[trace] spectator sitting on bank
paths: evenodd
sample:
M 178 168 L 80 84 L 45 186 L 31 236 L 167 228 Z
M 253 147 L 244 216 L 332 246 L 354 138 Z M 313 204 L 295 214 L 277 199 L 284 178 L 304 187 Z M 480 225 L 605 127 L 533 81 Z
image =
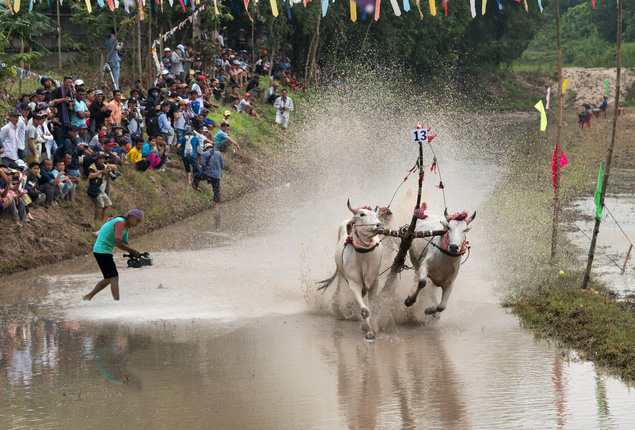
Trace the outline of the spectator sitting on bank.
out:
M 44 207 L 47 208 L 52 205 L 57 204 L 57 200 L 59 197 L 59 183 L 62 178 L 58 175 L 57 177 L 53 174 L 54 170 L 52 161 L 49 159 L 45 159 L 40 163 L 39 185 L 40 189 L 46 196 Z
M 199 180 L 204 180 L 212 185 L 215 205 L 215 210 L 218 211 L 221 198 L 220 191 L 220 180 L 222 177 L 222 169 L 224 166 L 224 160 L 221 152 L 214 149 L 214 145 L 210 143 L 205 143 L 201 164 L 202 173 L 197 177 L 195 177 L 193 187 L 198 188 Z
M 78 134 L 77 139 L 78 144 L 81 144 L 84 148 L 84 155 L 92 153 L 92 149 L 90 149 L 91 136 L 90 136 L 88 127 L 85 123 L 79 126 L 79 130 Z
M 75 193 L 76 187 L 79 182 L 79 176 L 73 176 L 68 172 L 73 169 L 69 168 L 70 165 L 73 164 L 73 156 L 69 153 L 65 153 L 63 157 L 64 170 L 68 175 L 69 182 L 71 185 L 71 189 L 67 196 L 67 200 L 75 202 Z M 80 170 L 77 170 L 78 175 Z
M 228 123 L 222 121 L 220 125 L 220 130 L 215 134 L 213 139 L 214 143 L 215 149 L 221 152 L 225 152 L 230 145 L 235 145 L 238 150 L 240 150 L 240 147 L 237 142 L 236 142 L 229 137 L 229 131 L 230 127 Z
M 203 108 L 200 115 L 196 118 L 196 125 L 201 125 L 201 124 L 206 126 L 211 130 L 209 131 L 213 131 L 215 127 L 219 126 L 218 125 L 215 121 L 208 118 L 209 111 L 205 108 Z
M 265 100 L 266 98 L 267 103 L 273 104 L 278 97 L 279 97 L 278 91 L 279 83 L 275 81 L 272 85 L 267 91 L 265 95 Z
M 122 160 L 117 153 L 113 152 L 114 148 L 115 148 L 116 144 L 112 138 L 108 138 L 105 143 L 104 147 L 104 151 L 106 158 L 106 163 L 114 165 L 122 165 Z
M 142 157 L 150 162 L 148 169 L 158 169 L 162 167 L 165 162 L 167 155 L 165 151 L 165 143 L 163 141 L 161 136 L 153 137 L 155 136 L 150 136 L 147 142 L 143 144 L 142 151 Z M 159 145 L 158 140 L 160 143 Z
M 260 98 L 262 93 L 263 93 L 263 90 L 260 86 L 260 76 L 256 74 L 248 84 L 245 90 L 251 94 L 254 94 L 254 97 L 258 99 Z
M 231 112 L 228 110 L 227 109 L 224 113 L 224 116 L 223 121 L 229 124 L 229 120 L 231 116 Z
M 127 154 L 126 161 L 135 167 L 138 171 L 144 171 L 148 169 L 151 164 L 151 161 L 144 161 L 143 153 L 143 149 L 144 145 L 143 138 L 139 135 L 134 135 L 132 139 L 135 145 Z
M 74 189 L 74 185 L 71 181 L 70 177 L 66 175 L 65 170 L 65 164 L 63 160 L 56 161 L 55 168 L 51 173 L 52 177 L 55 179 L 59 179 L 57 182 L 57 189 L 55 194 L 57 199 L 59 198 L 68 200 L 73 196 L 68 194 Z
M 587 120 L 588 117 L 590 120 L 590 116 L 592 112 L 589 104 L 583 104 L 583 111 L 578 112 L 579 118 L 579 122 L 583 122 Z
M 94 136 L 90 143 L 89 148 L 94 152 L 104 151 L 104 146 L 107 139 L 108 139 L 107 134 L 108 134 L 104 125 L 100 132 Z
M 200 190 L 196 184 L 196 187 L 192 181 L 192 172 L 195 177 L 201 173 L 197 158 L 198 150 L 200 143 L 197 137 L 195 137 L 192 131 L 188 130 L 182 138 L 178 142 L 177 147 L 180 151 L 180 156 L 182 159 L 186 173 L 188 185 L 192 185 L 195 190 L 200 191 Z
M 597 108 L 593 109 L 593 112 L 597 118 L 598 117 L 601 112 L 605 112 L 608 105 L 608 97 L 607 95 L 603 95 L 604 99 L 601 105 Z
M 240 113 L 244 112 L 245 113 L 249 115 L 251 115 L 258 119 L 260 119 L 260 117 L 253 107 L 251 105 L 249 99 L 250 101 L 250 93 L 245 93 L 242 99 L 238 105 L 236 110 Z
M 95 224 L 99 224 L 106 220 L 109 212 L 113 204 L 105 191 L 104 181 L 110 181 L 112 168 L 106 164 L 107 154 L 99 152 L 96 156 L 94 163 L 88 168 L 89 172 L 88 176 L 89 184 L 87 189 L 87 193 L 93 202 L 95 209 L 94 218 Z
M 18 227 L 22 227 L 21 222 L 29 223 L 30 221 L 27 216 L 26 208 L 21 198 L 15 198 L 19 190 L 18 175 L 16 175 L 17 171 L 10 169 L 3 165 L 0 169 L 0 215 L 8 212 Z
M 232 92 L 227 93 L 227 91 L 225 97 L 225 102 L 231 106 L 235 108 L 237 107 L 239 103 L 241 98 L 240 99 L 239 88 L 237 87 L 233 87 L 231 91 Z
M 31 162 L 28 167 L 26 175 L 26 182 L 25 189 L 32 202 L 37 205 L 44 206 L 46 199 L 46 195 L 40 191 L 39 179 L 40 173 L 40 167 L 39 163 L 35 162 Z

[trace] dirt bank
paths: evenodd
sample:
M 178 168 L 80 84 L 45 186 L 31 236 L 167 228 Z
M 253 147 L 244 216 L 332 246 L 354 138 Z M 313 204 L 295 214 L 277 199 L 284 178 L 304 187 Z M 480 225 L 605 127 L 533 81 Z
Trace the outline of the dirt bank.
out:
M 49 209 L 38 208 L 31 210 L 35 221 L 18 229 L 11 219 L 5 216 L 0 219 L 0 230 L 2 234 L 3 249 L 0 255 L 0 274 L 7 274 L 36 268 L 49 264 L 66 260 L 90 252 L 94 242 L 93 209 L 92 202 L 86 194 L 86 185 L 83 181 L 78 188 L 75 203 L 63 201 Z M 213 207 L 211 188 L 205 184 L 201 186 L 204 192 L 198 193 L 188 187 L 181 161 L 173 154 L 173 163 L 166 166 L 165 172 L 148 171 L 141 173 L 128 166 L 121 166 L 122 175 L 112 183 L 111 198 L 113 202 L 112 215 L 122 213 L 133 207 L 141 208 L 146 213 L 146 221 L 135 231 L 135 235 L 141 235 L 177 222 L 194 214 Z M 275 151 L 269 141 L 254 141 L 238 137 L 243 150 L 233 155 L 225 155 L 225 169 L 221 192 L 224 200 L 232 199 L 249 192 L 280 182 L 291 166 L 284 158 L 283 138 L 275 138 Z M 7 292 L 0 289 L 0 302 L 4 296 Z

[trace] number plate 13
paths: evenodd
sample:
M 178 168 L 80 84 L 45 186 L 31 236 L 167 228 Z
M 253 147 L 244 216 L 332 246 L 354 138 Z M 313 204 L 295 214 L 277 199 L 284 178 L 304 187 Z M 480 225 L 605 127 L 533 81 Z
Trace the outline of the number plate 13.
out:
M 411 129 L 412 142 L 424 142 L 428 141 L 427 129 L 413 129 L 412 131 Z

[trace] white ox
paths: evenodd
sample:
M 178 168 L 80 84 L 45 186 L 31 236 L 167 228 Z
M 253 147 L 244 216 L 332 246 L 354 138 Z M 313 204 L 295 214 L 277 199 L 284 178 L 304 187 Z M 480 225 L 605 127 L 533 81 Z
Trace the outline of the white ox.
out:
M 337 269 L 333 277 L 321 282 L 325 284 L 319 289 L 324 289 L 328 287 L 338 274 L 348 283 L 354 298 L 360 308 L 365 327 L 367 331 L 366 340 L 372 341 L 376 338 L 370 320 L 370 311 L 363 299 L 368 293 L 369 304 L 378 291 L 378 278 L 381 261 L 381 246 L 379 241 L 375 239 L 377 235 L 384 232 L 384 227 L 378 218 L 376 212 L 367 207 L 354 209 L 348 200 L 347 205 L 354 216 L 343 222 L 338 231 L 338 243 L 335 254 L 335 260 Z
M 418 273 L 418 283 L 413 290 L 412 294 L 405 299 L 405 306 L 410 307 L 416 302 L 417 296 L 426 285 L 428 278 L 433 284 L 442 289 L 442 295 L 440 303 L 436 306 L 428 307 L 424 312 L 438 317 L 438 312 L 442 312 L 446 307 L 461 265 L 461 258 L 465 253 L 467 249 L 466 233 L 471 229 L 470 222 L 474 220 L 476 212 L 469 218 L 466 212 L 456 214 L 449 216 L 446 208 L 444 217 L 431 215 L 424 219 L 418 219 L 415 229 L 419 231 L 437 229 L 440 223 L 446 231 L 445 235 L 435 237 L 429 241 L 416 239 L 410 250 L 411 261 Z

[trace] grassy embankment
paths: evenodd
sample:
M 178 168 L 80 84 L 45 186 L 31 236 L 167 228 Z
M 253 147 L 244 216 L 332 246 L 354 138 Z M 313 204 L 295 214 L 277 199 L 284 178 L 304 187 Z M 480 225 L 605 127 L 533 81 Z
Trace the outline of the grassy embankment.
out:
M 625 379 L 635 379 L 635 313 L 631 312 L 626 304 L 616 302 L 608 290 L 594 279 L 588 290 L 580 290 L 586 258 L 568 242 L 563 231 L 573 214 L 562 212 L 556 264 L 549 266 L 553 210 L 553 189 L 551 183 L 551 160 L 556 139 L 556 106 L 550 113 L 548 131 L 540 134 L 537 122 L 515 148 L 510 161 L 511 169 L 506 181 L 497 191 L 494 203 L 499 232 L 513 232 L 513 237 L 503 241 L 505 256 L 501 268 L 513 290 L 503 303 L 520 316 L 524 324 L 541 336 L 555 338 L 564 346 L 576 349 L 581 356 L 611 369 Z M 578 129 L 576 112 L 566 112 L 563 130 L 563 149 L 569 161 L 562 171 L 561 209 L 577 198 L 591 195 L 595 192 L 599 162 L 605 162 L 612 124 L 603 118 L 591 120 L 592 129 Z M 627 115 L 619 120 L 613 168 L 614 173 L 632 171 L 635 167 L 635 139 L 633 132 L 635 120 L 627 109 Z M 613 175 L 608 187 L 611 192 L 625 191 L 632 192 L 633 183 L 620 183 Z
M 31 210 L 36 221 L 19 229 L 8 216 L 0 218 L 0 229 L 3 239 L 3 251 L 0 255 L 0 275 L 31 269 L 88 253 L 94 243 L 93 208 L 91 200 L 86 194 L 87 181 L 82 181 L 78 186 L 75 203 L 64 201 L 48 210 L 40 208 Z M 173 154 L 173 163 L 166 166 L 165 172 L 146 171 L 142 173 L 129 166 L 121 166 L 121 176 L 112 183 L 111 198 L 113 202 L 112 215 L 122 213 L 133 207 L 141 208 L 146 214 L 145 221 L 135 230 L 134 235 L 141 235 L 172 224 L 179 220 L 213 207 L 211 188 L 206 184 L 200 185 L 204 192 L 198 193 L 188 187 L 181 161 Z M 291 144 L 282 130 L 274 127 L 275 112 L 272 106 L 266 105 L 257 109 L 265 115 L 262 120 L 238 114 L 234 109 L 230 120 L 231 135 L 241 146 L 242 150 L 233 155 L 225 154 L 225 167 L 220 190 L 225 201 L 257 189 L 278 183 L 292 163 L 283 156 Z M 39 85 L 36 79 L 26 79 L 24 85 L 24 91 L 32 90 Z M 219 123 L 227 106 L 221 106 L 218 113 L 213 113 L 208 116 Z M 305 94 L 292 94 L 295 103 L 301 106 Z M 5 297 L 0 288 L 0 302 Z M 296 119 L 292 114 L 291 124 Z

